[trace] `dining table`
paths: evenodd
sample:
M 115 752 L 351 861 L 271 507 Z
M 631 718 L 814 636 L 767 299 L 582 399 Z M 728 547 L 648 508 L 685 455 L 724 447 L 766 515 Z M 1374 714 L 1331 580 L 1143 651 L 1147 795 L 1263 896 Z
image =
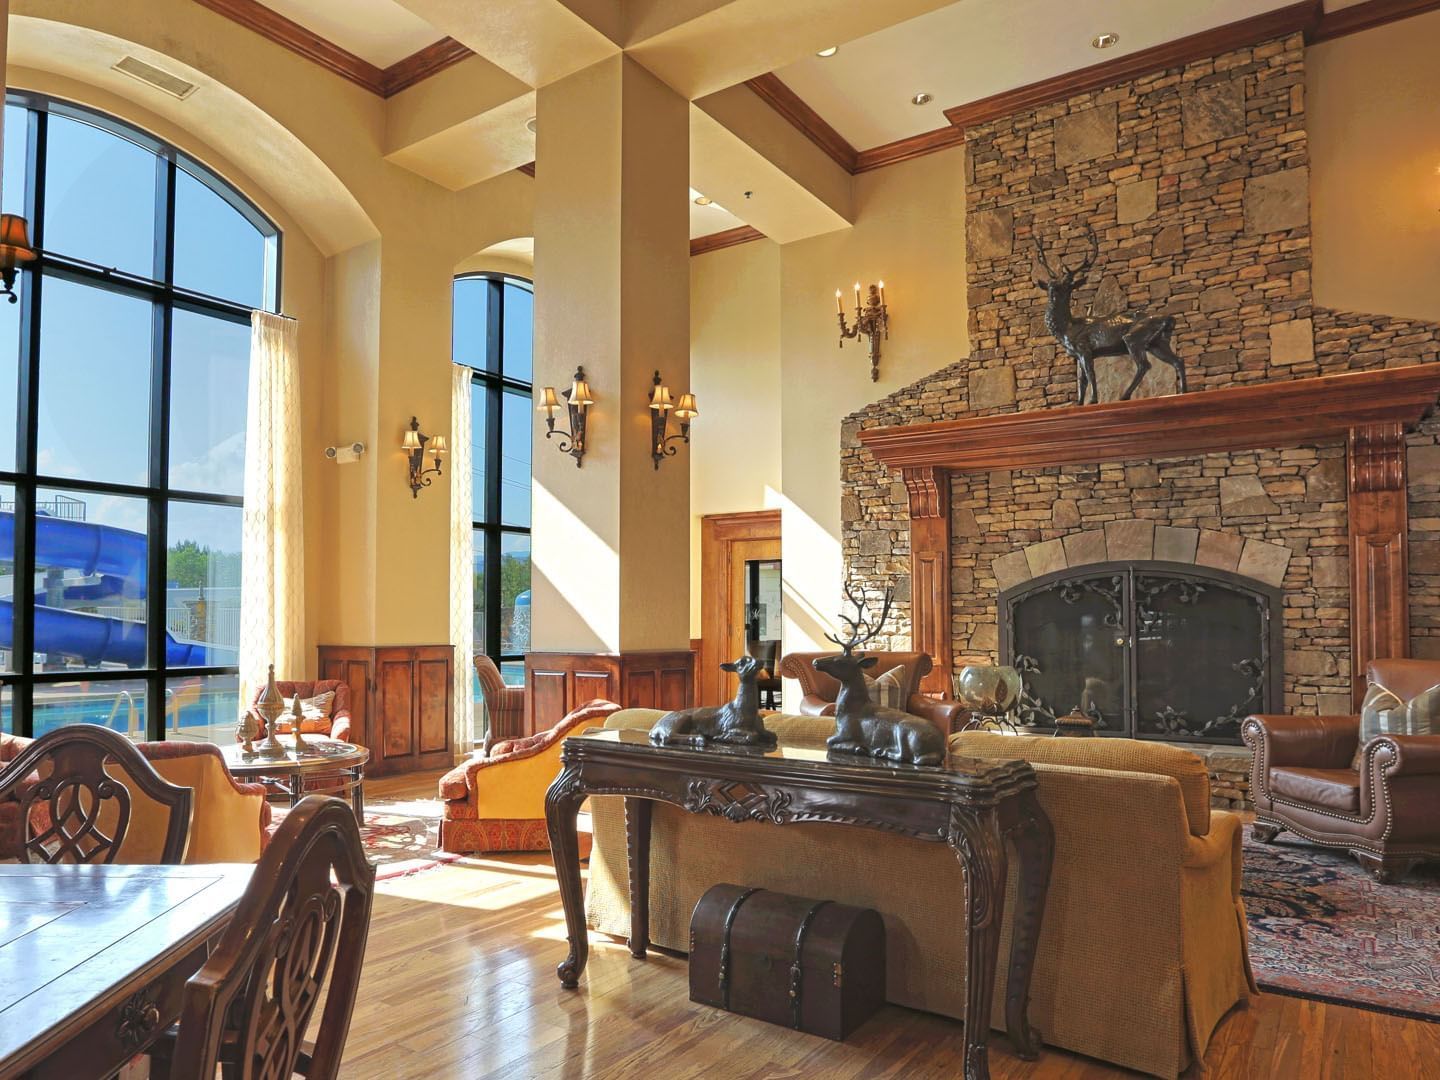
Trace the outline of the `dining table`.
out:
M 0 1080 L 107 1079 L 138 1054 L 179 1017 L 185 983 L 204 964 L 211 942 L 227 925 L 254 872 L 254 865 L 74 865 L 0 864 Z

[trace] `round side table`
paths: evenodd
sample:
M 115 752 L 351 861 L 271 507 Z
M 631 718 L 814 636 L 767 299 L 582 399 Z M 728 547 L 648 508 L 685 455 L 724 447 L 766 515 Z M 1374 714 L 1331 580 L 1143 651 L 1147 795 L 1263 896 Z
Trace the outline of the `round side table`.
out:
M 286 756 L 282 758 L 263 757 L 258 753 L 246 754 L 238 742 L 221 747 L 228 769 L 237 778 L 255 779 L 265 784 L 271 795 L 294 805 L 307 793 L 307 785 L 313 790 L 318 786 L 314 781 L 326 781 L 322 793 L 342 797 L 349 796 L 358 823 L 363 825 L 364 800 L 363 795 L 364 768 L 371 754 L 367 748 L 322 737 L 306 736 L 303 752 L 296 754 L 293 735 L 278 735 L 278 739 L 286 748 Z

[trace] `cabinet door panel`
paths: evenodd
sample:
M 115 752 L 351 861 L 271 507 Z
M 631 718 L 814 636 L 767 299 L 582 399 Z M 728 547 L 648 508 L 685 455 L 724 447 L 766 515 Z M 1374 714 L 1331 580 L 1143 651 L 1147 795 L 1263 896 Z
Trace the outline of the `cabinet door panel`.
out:
M 529 673 L 530 683 L 529 691 L 533 715 L 532 730 L 546 730 L 566 714 L 567 690 L 567 672 L 535 669 Z M 522 733 L 496 730 L 495 734 L 500 737 L 511 737 Z
M 384 757 L 402 757 L 414 753 L 414 664 L 409 659 L 397 660 L 381 659 L 378 664 L 377 711 L 384 730 L 379 734 Z
M 450 696 L 452 685 L 450 664 L 444 659 L 421 660 L 416 666 L 416 679 L 418 686 L 417 709 L 417 753 L 443 752 L 447 748 L 451 721 Z

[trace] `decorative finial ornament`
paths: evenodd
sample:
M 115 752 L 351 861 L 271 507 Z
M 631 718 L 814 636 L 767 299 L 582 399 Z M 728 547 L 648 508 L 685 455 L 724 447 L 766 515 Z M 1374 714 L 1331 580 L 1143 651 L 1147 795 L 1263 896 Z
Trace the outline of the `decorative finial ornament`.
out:
M 295 744 L 295 752 L 298 758 L 308 749 L 304 741 L 302 732 L 303 710 L 301 695 L 297 690 L 293 700 L 291 715 L 292 732 Z
M 277 721 L 284 711 L 284 699 L 276 684 L 275 678 L 274 665 L 270 664 L 268 668 L 267 683 L 255 703 L 254 709 L 264 722 L 266 727 L 266 737 L 257 750 L 258 755 L 263 758 L 273 760 L 285 759 L 288 755 L 285 746 L 279 742 L 277 732 Z

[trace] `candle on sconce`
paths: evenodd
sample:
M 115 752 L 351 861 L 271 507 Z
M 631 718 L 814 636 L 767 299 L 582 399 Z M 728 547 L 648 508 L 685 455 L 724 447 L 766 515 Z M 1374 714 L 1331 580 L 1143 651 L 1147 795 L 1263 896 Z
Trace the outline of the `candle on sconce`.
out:
M 858 311 L 861 305 L 861 289 L 860 284 L 857 280 L 854 285 L 855 304 Z
M 882 305 L 885 305 L 885 285 L 883 280 L 878 281 L 879 298 Z
M 835 291 L 835 297 L 837 310 L 837 314 L 843 314 L 842 295 L 841 290 L 837 288 Z

